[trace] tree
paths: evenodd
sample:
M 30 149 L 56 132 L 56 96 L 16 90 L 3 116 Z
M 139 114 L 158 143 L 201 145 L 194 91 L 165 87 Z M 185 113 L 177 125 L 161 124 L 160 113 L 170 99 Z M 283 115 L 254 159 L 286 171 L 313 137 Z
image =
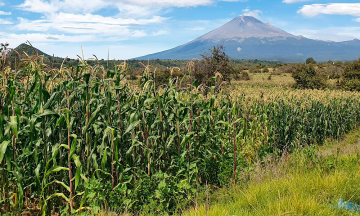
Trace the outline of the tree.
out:
M 346 67 L 344 71 L 343 76 L 339 84 L 342 89 L 352 91 L 360 91 L 360 59 L 346 66 Z
M 306 65 L 311 64 L 316 64 L 316 61 L 311 57 L 306 60 Z
M 224 53 L 222 45 L 209 50 L 211 53 L 205 53 L 201 55 L 203 59 L 195 65 L 195 69 L 193 73 L 194 78 L 201 84 L 207 87 L 216 86 L 218 90 L 224 81 L 230 83 L 230 76 L 234 71 L 234 67 L 231 63 L 228 56 Z
M 313 65 L 303 65 L 303 64 L 296 67 L 295 72 L 291 76 L 295 79 L 296 83 L 294 87 L 296 88 L 305 89 L 322 89 L 326 87 L 326 78 L 317 72 Z

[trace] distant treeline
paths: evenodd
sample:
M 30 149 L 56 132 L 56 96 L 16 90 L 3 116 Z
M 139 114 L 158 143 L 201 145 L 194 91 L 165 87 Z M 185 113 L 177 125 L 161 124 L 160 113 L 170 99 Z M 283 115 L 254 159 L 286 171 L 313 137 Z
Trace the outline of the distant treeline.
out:
M 30 56 L 35 54 L 36 51 L 39 55 L 44 55 L 44 63 L 51 65 L 55 68 L 60 68 L 63 62 L 64 62 L 64 66 L 68 66 L 72 65 L 73 66 L 78 65 L 79 61 L 78 59 L 74 59 L 68 58 L 64 61 L 64 58 L 59 57 L 55 57 L 47 54 L 38 49 L 26 44 L 21 44 L 15 49 L 19 54 L 23 56 L 25 52 Z M 157 68 L 161 70 L 174 67 L 184 68 L 188 64 L 189 60 L 171 60 L 173 59 L 163 60 L 158 59 L 154 60 L 126 60 L 127 63 L 130 69 L 134 70 L 143 69 L 143 65 L 140 62 L 146 65 L 149 63 L 153 68 Z M 265 61 L 254 59 L 256 60 L 229 60 L 236 66 L 252 66 L 256 65 L 273 66 L 281 66 L 282 64 L 281 62 Z M 115 60 L 97 59 L 94 57 L 93 59 L 88 61 L 89 65 L 93 66 L 99 63 L 106 68 L 109 67 L 113 68 L 113 65 L 117 65 L 121 64 L 124 60 Z M 14 63 L 17 53 L 13 52 L 12 54 L 13 62 Z

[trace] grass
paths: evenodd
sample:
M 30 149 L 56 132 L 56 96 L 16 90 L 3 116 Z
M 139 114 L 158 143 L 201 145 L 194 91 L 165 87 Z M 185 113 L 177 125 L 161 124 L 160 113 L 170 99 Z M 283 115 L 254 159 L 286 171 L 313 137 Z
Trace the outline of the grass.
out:
M 190 210 L 183 215 L 276 215 L 360 215 L 359 213 L 337 209 L 337 203 L 340 198 L 351 202 L 360 203 L 360 149 L 359 147 L 360 129 L 358 128 L 345 137 L 342 141 L 329 141 L 324 147 L 308 147 L 283 157 L 279 162 L 267 162 L 251 174 L 249 179 L 238 185 L 218 190 L 211 195 L 211 201 L 210 209 L 206 213 L 206 207 L 203 205 L 197 209 Z

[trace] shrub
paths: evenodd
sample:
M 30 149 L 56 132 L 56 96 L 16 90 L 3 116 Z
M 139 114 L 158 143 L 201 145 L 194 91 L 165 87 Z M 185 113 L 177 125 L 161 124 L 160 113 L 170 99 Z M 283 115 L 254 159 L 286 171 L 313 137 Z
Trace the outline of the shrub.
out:
M 195 65 L 195 69 L 193 73 L 194 78 L 201 84 L 208 87 L 215 85 L 219 88 L 223 81 L 230 82 L 230 75 L 234 73 L 234 67 L 231 63 L 228 57 L 223 50 L 224 49 L 221 45 L 220 47 L 215 47 L 208 53 L 201 55 L 203 59 Z
M 345 90 L 356 91 L 360 91 L 360 58 L 358 61 L 354 61 L 354 62 L 346 66 L 345 70 L 344 71 L 342 80 L 340 82 L 340 87 L 344 89 Z
M 243 80 L 247 81 L 251 79 L 248 72 L 244 71 L 241 71 L 243 72 L 234 75 L 234 79 L 240 81 L 238 80 Z
M 269 73 L 270 72 L 268 68 L 266 66 L 263 70 L 263 73 Z
M 284 63 L 284 67 L 283 65 L 280 70 L 284 73 L 291 73 L 291 74 L 295 72 L 295 67 L 290 65 L 285 65 Z
M 344 70 L 340 67 L 338 67 L 331 65 L 332 66 L 328 66 L 325 70 L 324 68 L 324 72 L 328 77 L 330 79 L 340 79 L 342 75 Z
M 306 61 L 307 66 L 309 64 L 316 64 L 316 61 L 311 57 L 312 58 L 308 58 Z
M 171 76 L 171 71 L 168 69 L 164 70 L 156 71 L 155 82 L 156 80 L 156 86 L 165 85 L 167 85 L 169 82 L 169 80 Z
M 296 69 L 292 76 L 295 79 L 296 83 L 294 87 L 296 88 L 305 89 L 322 89 L 326 87 L 326 78 L 316 71 L 315 68 L 311 65 L 299 65 Z
M 252 73 L 261 73 L 262 72 L 261 69 L 260 69 L 255 66 L 254 66 L 250 68 L 249 67 L 249 72 Z

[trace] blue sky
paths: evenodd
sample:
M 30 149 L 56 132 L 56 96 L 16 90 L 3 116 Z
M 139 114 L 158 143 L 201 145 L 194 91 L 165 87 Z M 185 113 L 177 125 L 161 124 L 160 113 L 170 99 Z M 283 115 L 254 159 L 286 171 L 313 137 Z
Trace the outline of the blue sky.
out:
M 0 0 L 0 42 L 8 42 L 12 48 L 28 40 L 35 46 L 49 54 L 55 54 L 56 56 L 76 58 L 76 54 L 81 54 L 81 45 L 87 58 L 95 54 L 100 58 L 107 58 L 108 48 L 110 52 L 110 59 L 127 59 L 169 49 L 194 39 L 224 24 L 239 15 L 252 15 L 264 22 L 269 22 L 273 25 L 295 35 L 302 35 L 309 38 L 316 39 L 338 41 L 351 40 L 355 38 L 360 38 L 360 4 L 358 0 L 335 1 L 331 0 Z

